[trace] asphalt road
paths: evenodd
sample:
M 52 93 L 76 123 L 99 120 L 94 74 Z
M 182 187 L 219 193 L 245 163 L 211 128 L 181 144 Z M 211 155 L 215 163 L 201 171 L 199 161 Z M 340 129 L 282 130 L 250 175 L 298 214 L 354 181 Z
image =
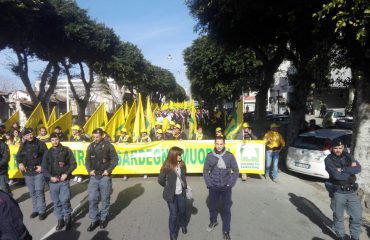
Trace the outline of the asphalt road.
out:
M 324 189 L 322 181 L 310 178 L 303 178 L 281 172 L 279 178 L 279 183 L 275 183 L 270 180 L 266 180 L 258 175 L 252 175 L 245 183 L 239 179 L 233 190 L 233 196 L 231 231 L 231 238 L 235 240 L 247 239 L 251 240 L 264 239 L 306 240 L 334 239 L 335 235 L 331 228 L 332 222 L 331 218 L 332 213 L 329 207 L 329 198 L 327 193 Z M 90 222 L 88 218 L 87 181 L 79 184 L 72 183 L 72 201 L 74 225 L 70 231 L 55 232 L 56 219 L 52 212 L 52 204 L 50 198 L 49 191 L 45 192 L 49 216 L 43 221 L 28 218 L 32 211 L 31 202 L 26 187 L 19 184 L 12 186 L 14 197 L 19 203 L 24 215 L 24 221 L 34 239 L 60 239 L 64 240 L 83 239 L 143 240 L 161 240 L 168 239 L 168 206 L 162 198 L 162 187 L 158 184 L 155 175 L 146 179 L 139 177 L 133 177 L 124 182 L 121 178 L 113 178 L 113 186 L 114 190 L 111 199 L 110 222 L 105 230 L 97 229 L 90 234 L 86 230 Z M 221 217 L 219 216 L 220 225 L 212 232 L 207 232 L 206 227 L 209 222 L 209 215 L 206 201 L 208 192 L 201 176 L 190 176 L 187 181 L 192 188 L 195 200 L 188 202 L 188 235 L 182 235 L 181 230 L 177 239 L 208 240 L 222 239 Z M 364 221 L 361 239 L 370 239 L 370 226 Z

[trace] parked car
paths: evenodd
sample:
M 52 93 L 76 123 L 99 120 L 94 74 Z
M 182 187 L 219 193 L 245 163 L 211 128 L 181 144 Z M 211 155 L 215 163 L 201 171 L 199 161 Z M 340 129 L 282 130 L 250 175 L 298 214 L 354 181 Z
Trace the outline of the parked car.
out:
M 345 115 L 344 111 L 328 110 L 324 116 L 323 119 L 322 124 L 324 128 L 325 128 L 329 127 L 334 126 L 335 122 L 340 118 L 345 117 Z
M 342 117 L 337 119 L 334 125 L 335 125 L 336 128 L 348 129 L 352 130 L 353 126 L 353 117 L 348 116 L 346 117 Z
M 255 113 L 254 111 L 251 111 L 244 113 L 244 121 L 254 121 Z M 266 118 L 267 120 L 271 120 L 274 114 L 270 111 L 266 111 Z
M 292 145 L 288 148 L 288 152 L 286 161 L 286 165 L 288 170 L 296 172 L 321 178 L 328 179 L 329 176 L 325 169 L 324 159 L 330 154 L 330 147 L 333 140 L 340 139 L 345 145 L 347 151 L 350 151 L 350 147 L 352 135 L 352 131 L 343 129 L 319 129 L 317 130 L 308 132 L 300 134 L 294 141 Z

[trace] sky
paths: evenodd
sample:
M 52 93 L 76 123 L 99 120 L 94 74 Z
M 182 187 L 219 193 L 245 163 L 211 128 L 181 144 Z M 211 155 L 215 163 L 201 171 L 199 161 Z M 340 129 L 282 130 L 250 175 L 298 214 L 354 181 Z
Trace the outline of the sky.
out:
M 99 22 L 103 23 L 108 27 L 112 28 L 119 37 L 124 41 L 128 41 L 136 45 L 142 52 L 145 58 L 153 64 L 169 70 L 173 73 L 178 83 L 188 91 L 191 89 L 185 73 L 186 71 L 183 60 L 183 50 L 191 45 L 193 41 L 197 38 L 197 33 L 193 32 L 196 22 L 190 14 L 188 9 L 184 3 L 185 0 L 77 0 L 78 5 L 82 8 L 88 10 L 89 16 Z M 15 56 L 9 51 L 5 50 L 0 52 L 0 82 L 5 80 L 15 86 L 23 88 L 21 81 L 10 71 L 8 65 L 9 61 L 15 61 Z M 41 69 L 41 65 L 37 62 L 30 65 L 32 69 L 30 72 L 32 79 L 36 78 L 38 73 Z M 167 57 L 171 54 L 171 58 Z

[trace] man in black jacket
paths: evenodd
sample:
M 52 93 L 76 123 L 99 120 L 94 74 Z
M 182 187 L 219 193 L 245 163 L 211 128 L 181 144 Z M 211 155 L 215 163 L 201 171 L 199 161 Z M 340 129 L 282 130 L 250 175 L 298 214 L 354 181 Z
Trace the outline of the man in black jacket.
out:
M 361 226 L 362 210 L 360 199 L 357 195 L 358 184 L 356 182 L 356 174 L 360 173 L 361 169 L 361 166 L 358 161 L 352 159 L 350 155 L 344 151 L 344 144 L 339 140 L 334 140 L 332 144 L 332 153 L 325 158 L 325 167 L 330 176 L 329 181 L 326 185 L 329 186 L 331 199 L 331 208 L 333 211 L 333 219 L 334 227 L 339 240 L 345 240 L 344 213 L 345 208 L 350 216 L 350 228 L 351 240 L 358 240 L 360 235 Z
M 32 201 L 33 211 L 30 217 L 34 218 L 38 216 L 40 220 L 44 220 L 46 217 L 46 209 L 44 191 L 44 186 L 45 182 L 44 177 L 42 173 L 42 169 L 41 164 L 43 156 L 47 150 L 46 144 L 34 137 L 32 128 L 26 128 L 23 133 L 24 138 L 25 142 L 20 145 L 18 152 L 16 156 L 16 160 L 18 164 L 19 169 L 23 174 L 25 178 L 25 181 L 30 193 Z
M 9 181 L 8 176 L 8 165 L 10 158 L 9 148 L 7 144 L 5 142 L 1 141 L 0 142 L 0 189 L 1 189 L 9 194 L 11 194 L 11 191 L 8 182 Z
M 88 147 L 86 154 L 85 165 L 90 176 L 88 188 L 89 204 L 89 216 L 92 222 L 86 231 L 92 232 L 98 225 L 102 230 L 107 226 L 110 203 L 110 197 L 112 190 L 112 185 L 111 174 L 118 162 L 118 156 L 114 147 L 111 143 L 103 139 L 103 135 L 104 133 L 102 129 L 98 128 L 93 131 L 93 142 Z M 99 198 L 102 202 L 100 212 L 98 207 L 99 203 Z
M 42 164 L 42 168 L 45 178 L 49 180 L 50 194 L 52 200 L 54 204 L 54 213 L 58 220 L 58 223 L 56 227 L 56 231 L 62 230 L 65 225 L 66 227 L 66 231 L 70 229 L 72 224 L 71 219 L 71 214 L 72 210 L 70 200 L 70 187 L 69 182 L 71 175 L 73 171 L 77 165 L 71 149 L 60 144 L 60 140 L 58 134 L 54 133 L 50 135 L 50 139 L 52 146 L 46 153 L 44 156 Z

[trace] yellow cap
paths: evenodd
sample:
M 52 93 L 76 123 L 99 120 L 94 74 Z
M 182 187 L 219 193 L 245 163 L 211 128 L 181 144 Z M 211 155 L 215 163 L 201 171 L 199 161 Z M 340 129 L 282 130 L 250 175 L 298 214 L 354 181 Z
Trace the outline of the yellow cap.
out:
M 176 123 L 175 128 L 181 129 L 181 125 L 179 124 L 177 124 Z
M 156 132 L 160 134 L 164 133 L 163 132 L 163 130 L 161 129 L 157 129 Z
M 270 126 L 270 128 L 276 128 L 280 127 L 278 124 L 274 123 L 273 122 Z
M 143 130 L 142 128 L 140 132 L 143 133 L 145 133 L 143 132 L 147 133 L 147 131 L 144 127 Z
M 126 128 L 122 128 L 121 131 L 121 132 L 125 132 L 126 134 L 127 130 Z
M 215 131 L 218 132 L 218 131 L 222 131 L 222 128 L 221 127 L 217 127 Z
M 80 126 L 78 125 L 73 125 L 71 129 L 74 130 L 80 130 Z
M 243 128 L 250 128 L 250 125 L 246 122 L 243 123 Z

